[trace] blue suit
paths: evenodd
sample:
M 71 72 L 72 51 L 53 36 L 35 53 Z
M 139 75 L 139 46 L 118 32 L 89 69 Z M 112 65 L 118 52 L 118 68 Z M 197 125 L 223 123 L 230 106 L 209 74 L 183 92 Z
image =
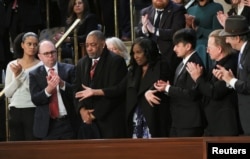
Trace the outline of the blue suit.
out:
M 47 136 L 49 129 L 51 118 L 50 120 L 49 109 L 49 103 L 50 99 L 45 93 L 45 89 L 47 86 L 47 82 L 46 78 L 47 74 L 46 70 L 44 66 L 41 66 L 30 72 L 30 89 L 32 101 L 36 106 L 34 121 L 34 126 L 33 130 L 34 132 L 34 136 L 38 137 L 39 138 L 43 138 Z M 64 91 L 60 89 L 61 96 L 67 112 L 67 114 L 70 120 L 71 125 L 76 131 L 77 129 L 77 122 L 76 115 L 74 107 L 73 99 L 73 86 L 72 84 L 75 78 L 75 68 L 73 65 L 62 63 L 58 63 L 58 74 L 63 81 L 65 81 L 65 91 Z

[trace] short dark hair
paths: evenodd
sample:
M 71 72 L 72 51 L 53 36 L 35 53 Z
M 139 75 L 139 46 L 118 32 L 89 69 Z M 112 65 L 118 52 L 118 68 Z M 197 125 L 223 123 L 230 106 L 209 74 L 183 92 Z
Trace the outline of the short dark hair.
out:
M 184 28 L 182 29 L 181 29 L 175 32 L 175 34 L 173 36 L 173 41 L 174 45 L 178 44 L 179 43 L 183 43 L 185 44 L 190 43 L 192 45 L 192 49 L 195 49 L 196 45 L 197 38 L 196 37 L 196 31 L 192 29 L 188 28 Z

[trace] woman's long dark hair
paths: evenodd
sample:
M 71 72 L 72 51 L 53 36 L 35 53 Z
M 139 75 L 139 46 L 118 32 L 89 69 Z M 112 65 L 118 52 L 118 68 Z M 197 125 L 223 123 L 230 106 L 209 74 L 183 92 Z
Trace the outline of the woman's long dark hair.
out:
M 72 24 L 77 18 L 77 15 L 75 14 L 73 8 L 74 10 L 75 0 L 70 0 L 68 6 L 68 13 L 69 17 L 67 18 L 66 23 L 68 25 Z M 89 13 L 90 9 L 89 4 L 87 0 L 81 0 L 84 6 L 84 10 L 82 14 L 81 20 L 84 20 L 88 13 Z
M 131 46 L 130 55 L 130 60 L 129 67 L 131 71 L 135 70 L 136 66 L 137 68 L 138 66 L 135 59 L 134 58 L 134 54 L 133 49 L 136 44 L 140 46 L 142 48 L 147 60 L 148 65 L 149 63 L 149 68 L 150 68 L 158 61 L 160 57 L 159 50 L 157 45 L 154 41 L 149 38 L 145 37 L 140 37 L 136 39 L 135 40 Z

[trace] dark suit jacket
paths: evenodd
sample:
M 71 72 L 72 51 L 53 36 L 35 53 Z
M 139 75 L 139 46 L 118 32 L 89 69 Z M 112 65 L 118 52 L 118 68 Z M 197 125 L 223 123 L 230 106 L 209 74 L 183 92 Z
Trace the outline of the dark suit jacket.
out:
M 160 68 L 160 62 L 158 62 L 152 67 L 147 70 L 146 74 L 142 78 L 142 71 L 140 66 L 135 69 L 134 76 L 130 70 L 129 73 L 127 77 L 126 94 L 126 121 L 128 137 L 132 137 L 133 131 L 133 117 L 135 110 L 135 109 L 138 105 L 140 107 L 145 118 L 151 134 L 153 138 L 154 137 L 158 137 L 162 136 L 166 137 L 167 133 L 163 133 L 167 131 L 167 126 L 170 127 L 170 120 L 168 124 L 166 121 L 169 116 L 169 111 L 167 111 L 169 107 L 167 103 L 166 98 L 162 98 L 161 103 L 160 105 L 155 105 L 154 107 L 150 106 L 146 99 L 144 95 L 146 91 L 150 89 L 157 80 L 159 80 L 160 76 L 161 69 Z M 159 111 L 164 111 L 164 115 L 162 112 Z M 165 123 L 165 126 L 164 124 L 160 123 Z
M 250 118 L 249 114 L 250 110 L 249 106 L 250 100 L 250 42 L 248 41 L 246 45 L 240 60 L 241 67 L 238 66 L 237 73 L 237 81 L 235 84 L 235 90 L 237 91 L 238 95 L 238 99 L 239 109 L 241 120 L 244 124 L 244 126 L 242 123 L 243 129 L 244 129 L 247 124 L 248 130 L 249 132 L 244 132 L 247 133 L 249 135 L 250 133 L 250 127 L 248 123 L 249 123 Z
M 239 79 L 236 83 L 235 88 L 238 93 L 245 95 L 249 95 L 250 93 L 250 61 L 250 42 L 247 42 L 247 45 L 246 45 L 240 60 L 241 67 L 240 69 L 238 65 L 237 74 L 237 78 Z M 249 102 L 250 100 L 250 99 L 248 100 Z
M 204 97 L 203 106 L 204 111 L 207 122 L 207 130 L 208 136 L 225 136 L 238 135 L 239 129 L 238 123 L 238 119 L 237 94 L 235 90 L 227 87 L 225 82 L 217 79 L 218 78 L 214 77 L 211 70 L 206 78 L 202 77 L 198 78 L 196 83 L 197 83 L 198 90 L 202 93 Z M 237 56 L 233 55 L 229 55 L 216 63 L 226 68 L 227 70 L 231 69 L 235 75 L 236 74 L 237 64 Z
M 92 88 L 97 89 L 106 88 L 111 87 L 117 84 L 126 76 L 127 70 L 126 64 L 123 58 L 119 56 L 108 51 L 106 47 L 105 47 L 102 53 L 99 61 L 96 67 L 94 75 L 92 81 L 89 74 L 92 60 L 87 56 L 78 61 L 77 67 L 76 91 L 80 91 L 83 90 L 82 85 L 83 84 Z M 81 102 L 76 101 L 77 105 L 77 110 L 79 114 L 79 108 L 84 107 L 87 109 L 94 109 L 93 114 L 96 118 L 94 122 L 98 127 L 100 131 L 101 138 L 117 138 L 124 137 L 125 133 L 124 114 L 125 109 L 124 107 L 125 97 L 121 96 L 116 98 L 110 98 L 103 96 L 96 96 L 84 100 Z
M 172 72 L 172 76 L 173 75 L 176 68 L 180 61 L 177 57 L 173 50 L 173 43 L 172 39 L 175 32 L 180 29 L 185 28 L 185 17 L 184 15 L 186 12 L 185 8 L 181 5 L 176 4 L 171 1 L 169 1 L 169 3 L 163 11 L 159 26 L 159 37 L 154 34 L 149 34 L 149 35 L 152 39 L 156 39 L 156 41 L 159 47 L 160 52 L 164 55 L 162 57 L 169 65 L 169 67 Z M 154 24 L 155 9 L 152 5 L 146 8 L 145 8 L 141 11 L 141 15 L 143 15 L 148 14 L 150 22 Z M 140 22 L 137 28 L 136 32 L 137 36 L 145 36 L 142 32 L 142 23 Z M 167 70 L 162 70 L 165 71 Z
M 243 10 L 241 14 L 241 15 L 246 17 L 249 27 L 250 25 L 250 7 L 248 6 L 244 6 Z M 231 8 L 228 12 L 229 17 L 231 15 L 237 15 L 235 8 Z
M 187 71 L 184 65 L 184 67 L 180 73 L 176 80 L 176 83 L 170 87 L 168 94 L 170 97 L 170 107 L 172 119 L 172 126 L 176 128 L 188 128 L 201 127 L 203 122 L 202 123 L 201 102 L 201 94 L 200 94 L 195 86 L 195 83 Z M 200 58 L 197 53 L 195 53 L 189 58 L 188 62 L 193 62 L 197 64 L 198 64 L 204 68 L 204 66 Z
M 39 0 L 17 0 L 18 6 L 18 14 L 20 15 L 21 23 L 23 28 L 33 26 L 38 26 L 42 24 L 41 16 L 40 12 L 40 8 L 41 8 L 39 4 Z M 7 20 L 6 22 L 7 26 L 11 25 L 11 20 L 12 16 L 11 15 L 13 14 L 12 9 L 12 5 L 14 1 L 15 0 L 5 0 L 8 8 L 7 11 Z
M 46 76 L 48 75 L 44 66 L 41 66 L 30 72 L 30 87 L 31 97 L 32 101 L 36 106 L 34 121 L 34 135 L 39 138 L 41 138 L 46 137 L 47 133 L 48 133 L 50 120 L 49 109 L 49 102 L 50 98 L 47 97 L 45 93 L 45 89 L 47 85 Z M 79 129 L 77 127 L 78 122 L 77 124 L 76 116 L 73 99 L 73 86 L 72 84 L 75 78 L 75 68 L 73 65 L 62 63 L 58 63 L 58 73 L 61 79 L 65 81 L 66 86 L 64 91 L 60 89 L 60 92 L 69 117 L 71 121 L 72 126 L 75 130 Z

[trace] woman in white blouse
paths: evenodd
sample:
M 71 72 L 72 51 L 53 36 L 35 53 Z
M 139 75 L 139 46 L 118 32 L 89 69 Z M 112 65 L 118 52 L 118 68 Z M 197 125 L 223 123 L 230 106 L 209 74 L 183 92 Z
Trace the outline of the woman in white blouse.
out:
M 14 42 L 14 55 L 16 59 L 10 62 L 7 66 L 4 92 L 6 97 L 9 98 L 9 119 L 10 139 L 11 141 L 34 140 L 33 131 L 33 121 L 34 117 L 35 105 L 32 103 L 29 88 L 29 72 L 38 66 L 42 64 L 37 58 L 38 42 L 38 37 L 35 33 L 31 32 L 22 33 L 17 36 Z

